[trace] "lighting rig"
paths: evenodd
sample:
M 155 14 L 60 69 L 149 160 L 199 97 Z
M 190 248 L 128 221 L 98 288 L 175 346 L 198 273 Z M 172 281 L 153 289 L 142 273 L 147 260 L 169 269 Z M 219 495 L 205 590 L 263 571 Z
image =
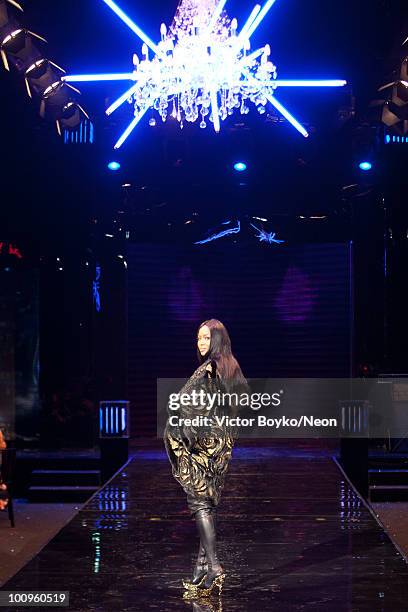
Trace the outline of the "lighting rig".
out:
M 59 136 L 65 133 L 65 142 L 67 134 L 77 132 L 84 122 L 90 122 L 89 116 L 77 99 L 81 92 L 63 80 L 65 70 L 43 55 L 43 46 L 47 42 L 45 38 L 25 28 L 21 23 L 23 8 L 16 0 L 0 0 L 0 54 L 4 67 L 8 72 L 12 66 L 23 77 L 29 97 L 39 100 L 40 104 L 39 108 L 41 117 L 55 122 Z

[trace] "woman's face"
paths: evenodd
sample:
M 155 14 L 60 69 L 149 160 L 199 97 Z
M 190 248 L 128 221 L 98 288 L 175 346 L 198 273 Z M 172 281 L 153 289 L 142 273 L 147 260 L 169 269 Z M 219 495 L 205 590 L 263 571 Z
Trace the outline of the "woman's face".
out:
M 198 332 L 197 343 L 198 349 L 202 357 L 209 351 L 211 339 L 211 333 L 209 328 L 205 325 L 200 328 Z

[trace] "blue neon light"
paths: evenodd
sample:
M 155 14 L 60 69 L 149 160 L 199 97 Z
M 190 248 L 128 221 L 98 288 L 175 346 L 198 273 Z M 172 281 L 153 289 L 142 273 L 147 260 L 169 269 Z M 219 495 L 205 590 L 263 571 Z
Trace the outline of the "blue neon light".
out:
M 360 170 L 365 171 L 369 171 L 372 169 L 372 165 L 371 162 L 365 161 L 363 163 L 362 161 L 359 165 Z
M 234 164 L 234 167 L 235 171 L 240 172 L 244 172 L 247 168 L 247 167 L 246 163 L 242 162 L 238 162 Z
M 132 132 L 143 117 L 146 113 L 148 109 L 148 106 L 147 106 L 138 113 L 132 121 L 118 140 L 114 146 L 114 149 L 119 149 L 123 144 Z
M 276 79 L 276 75 L 265 83 L 252 77 L 247 63 L 250 58 L 257 57 L 262 53 L 267 57 L 270 52 L 265 51 L 269 45 L 248 56 L 245 54 L 249 49 L 250 40 L 277 0 L 266 0 L 263 6 L 256 5 L 238 36 L 230 39 L 237 42 L 231 45 L 232 52 L 236 52 L 236 57 L 232 56 L 233 61 L 241 68 L 241 73 L 245 78 L 238 83 L 241 88 L 251 88 L 251 82 L 258 87 L 264 87 L 264 96 L 275 108 L 282 115 L 306 138 L 309 134 L 297 120 L 275 97 L 274 90 L 279 87 L 340 87 L 346 84 L 346 80 L 334 79 L 319 80 L 315 79 Z M 146 58 L 141 62 L 157 68 L 160 74 L 167 71 L 167 65 L 168 55 L 174 53 L 171 49 L 166 51 L 166 27 L 162 23 L 162 40 L 157 44 L 124 12 L 114 0 L 102 0 L 124 24 L 142 40 L 145 44 L 142 52 Z M 148 109 L 164 97 L 169 104 L 176 94 L 183 94 L 179 90 L 163 86 L 163 77 L 151 86 L 151 99 L 143 98 L 147 108 L 139 108 L 139 113 L 133 120 L 116 143 L 115 149 L 119 149 L 136 127 Z M 97 82 L 104 81 L 138 81 L 138 75 L 143 73 L 136 65 L 133 73 L 112 73 L 73 75 L 64 75 L 63 80 L 68 82 L 83 81 Z M 213 126 L 217 133 L 220 128 L 220 111 L 217 98 L 222 94 L 215 74 L 210 93 Z M 223 10 L 227 0 L 216 0 L 215 9 L 205 31 L 210 36 L 213 28 Z M 109 115 L 131 97 L 133 88 L 124 93 L 109 107 L 107 114 Z M 155 55 L 151 62 L 149 58 L 147 48 L 151 49 Z M 145 92 L 147 86 L 143 84 L 132 87 L 141 88 Z M 180 113 L 176 117 L 182 127 L 182 118 Z M 176 35 L 176 42 L 172 49 L 177 50 L 178 40 Z M 91 134 L 90 141 L 93 142 L 93 128 L 91 125 Z M 245 55 L 240 58 L 243 47 Z M 161 112 L 163 121 L 167 117 Z M 195 66 L 191 69 L 194 74 Z M 189 75 L 193 81 L 193 74 Z M 171 64 L 173 72 L 175 67 Z
M 215 240 L 231 234 L 239 233 L 241 228 L 239 219 L 236 226 L 238 227 L 231 228 L 218 233 L 211 236 L 206 239 L 193 243 L 196 244 L 204 244 Z
M 246 37 L 249 39 L 258 27 L 265 17 L 273 5 L 276 1 L 277 0 L 268 0 L 260 12 L 259 12 L 247 31 Z
M 134 73 L 103 73 L 101 74 L 89 74 L 69 75 L 62 77 L 61 81 L 62 80 L 66 82 L 93 82 L 114 81 L 135 80 Z
M 120 19 L 155 53 L 158 54 L 159 50 L 156 45 L 134 21 L 112 0 L 103 0 Z
M 386 134 L 384 140 L 385 144 L 396 143 L 404 144 L 408 144 L 408 136 L 399 136 Z
M 277 239 L 276 238 L 276 232 L 267 232 L 264 230 L 259 228 L 253 224 L 249 224 L 258 232 L 256 236 L 259 240 L 261 243 L 263 241 L 268 243 L 269 244 L 281 244 L 285 242 L 285 241 Z
M 257 4 L 252 11 L 247 21 L 244 25 L 239 35 L 240 42 L 243 43 L 247 38 L 247 34 L 251 26 L 261 10 L 261 5 Z
M 99 425 L 102 438 L 104 435 L 117 437 L 126 436 L 127 424 L 127 402 L 120 401 L 111 403 L 103 402 L 99 410 Z
M 304 80 L 294 79 L 290 80 L 284 79 L 276 79 L 273 84 L 280 87 L 342 87 L 348 84 L 346 80 L 333 79 L 325 80 L 311 79 L 313 80 Z
M 266 97 L 271 104 L 285 117 L 292 126 L 296 128 L 306 139 L 309 135 L 306 130 L 296 119 L 276 98 L 275 96 L 270 95 L 266 95 Z
M 100 288 L 101 270 L 101 266 L 97 265 L 96 264 L 95 271 L 95 278 L 92 283 L 93 299 L 95 306 L 96 311 L 99 312 L 101 311 L 101 306 L 100 291 L 99 293 Z

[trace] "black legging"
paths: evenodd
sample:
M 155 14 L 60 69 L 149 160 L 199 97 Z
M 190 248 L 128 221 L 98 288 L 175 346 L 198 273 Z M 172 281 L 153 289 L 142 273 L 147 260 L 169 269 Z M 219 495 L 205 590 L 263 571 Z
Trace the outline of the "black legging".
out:
M 192 494 L 187 494 L 187 502 L 192 518 L 196 513 L 196 512 L 203 509 L 207 509 L 214 513 L 216 506 L 211 498 L 202 498 L 195 496 Z

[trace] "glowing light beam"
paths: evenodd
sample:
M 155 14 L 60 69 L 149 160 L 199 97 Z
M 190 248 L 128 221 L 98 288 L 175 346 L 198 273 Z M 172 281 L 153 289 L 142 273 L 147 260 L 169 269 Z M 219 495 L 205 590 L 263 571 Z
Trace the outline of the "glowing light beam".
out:
M 343 80 L 299 80 L 293 79 L 289 80 L 281 79 L 277 79 L 273 81 L 268 82 L 270 83 L 260 82 L 265 86 L 271 85 L 279 87 L 342 87 L 347 85 L 347 81 Z
M 137 114 L 125 131 L 116 143 L 114 147 L 114 149 L 119 149 L 123 144 L 138 124 L 143 117 L 147 111 L 149 107 L 147 106 Z
M 285 107 L 273 96 L 265 95 L 268 100 L 287 120 L 292 126 L 296 129 L 306 138 L 310 135 L 307 131 Z
M 285 242 L 285 241 L 277 239 L 276 236 L 276 232 L 266 232 L 265 230 L 261 229 L 254 225 L 255 224 L 250 223 L 250 225 L 259 233 L 255 235 L 259 240 L 261 242 L 265 241 L 269 244 L 281 244 Z
M 212 114 L 213 118 L 213 123 L 215 132 L 220 132 L 220 120 L 218 106 L 217 97 L 217 93 L 216 91 L 213 87 L 210 91 L 211 101 Z
M 74 75 L 69 75 L 63 76 L 61 80 L 68 82 L 91 82 L 114 81 L 121 81 L 130 80 L 135 81 L 136 79 L 134 73 L 116 73 L 112 74 L 96 74 Z
M 135 85 L 131 85 L 133 86 L 129 89 L 113 103 L 110 105 L 106 111 L 106 115 L 110 115 L 116 110 L 125 102 L 129 99 L 129 98 L 134 92 L 138 86 L 137 84 Z
M 249 17 L 247 21 L 244 25 L 238 37 L 239 41 L 239 42 L 243 43 L 248 37 L 247 38 L 247 33 L 249 29 L 261 10 L 261 5 L 257 4 L 254 8 Z
M 250 38 L 263 20 L 273 5 L 276 1 L 277 0 L 268 0 L 264 6 L 250 26 L 246 35 L 246 38 Z
M 203 240 L 195 242 L 194 244 L 205 244 L 207 243 L 229 235 L 239 233 L 241 229 L 241 225 L 239 219 L 237 222 L 237 227 L 231 228 L 218 233 L 211 236 Z
M 107 5 L 146 45 L 156 54 L 160 54 L 160 51 L 157 46 L 134 21 L 130 19 L 122 9 L 112 0 L 103 0 Z
M 227 1 L 228 0 L 220 0 L 220 1 L 215 10 L 211 18 L 208 28 L 208 29 L 211 33 L 218 20 Z
M 8 0 L 8 2 L 14 6 L 14 7 L 18 9 L 22 12 L 24 12 L 23 9 L 19 3 L 18 3 L 14 0 Z

